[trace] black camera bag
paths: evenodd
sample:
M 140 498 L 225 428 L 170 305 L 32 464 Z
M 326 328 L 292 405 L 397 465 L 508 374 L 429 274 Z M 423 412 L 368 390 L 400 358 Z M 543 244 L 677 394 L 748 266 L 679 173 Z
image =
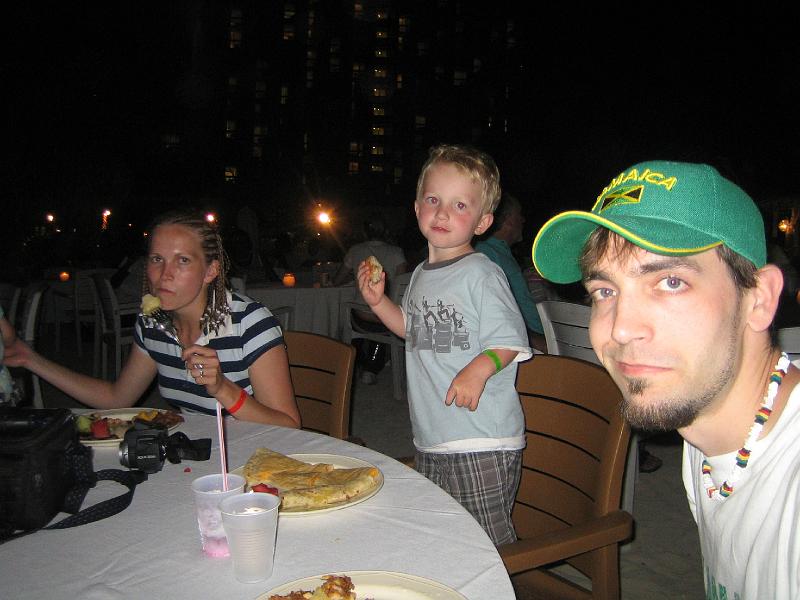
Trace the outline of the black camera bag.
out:
M 76 526 L 98 520 L 117 513 L 129 505 L 136 485 L 146 479 L 147 475 L 141 472 L 111 469 L 92 472 L 92 449 L 80 444 L 73 414 L 67 409 L 38 409 L 3 407 L 0 411 L 0 542 L 43 528 L 58 512 L 67 512 L 73 515 L 44 529 L 57 529 Z M 128 487 L 128 492 L 80 511 L 80 507 L 87 492 L 100 479 L 114 480 Z

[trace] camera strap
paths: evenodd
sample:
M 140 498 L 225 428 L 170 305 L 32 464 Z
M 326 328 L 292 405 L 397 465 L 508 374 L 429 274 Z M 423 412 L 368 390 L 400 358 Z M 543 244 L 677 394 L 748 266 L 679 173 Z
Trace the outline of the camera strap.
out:
M 67 455 L 69 467 L 74 476 L 74 485 L 65 496 L 62 511 L 72 515 L 42 529 L 61 529 L 73 527 L 93 522 L 116 514 L 128 507 L 132 500 L 136 485 L 147 479 L 147 474 L 140 471 L 126 471 L 119 469 L 106 469 L 94 472 L 91 449 L 81 444 L 77 444 Z M 98 503 L 82 510 L 79 510 L 90 488 L 95 487 L 96 483 L 102 480 L 111 480 L 122 484 L 128 488 L 127 492 L 118 496 Z

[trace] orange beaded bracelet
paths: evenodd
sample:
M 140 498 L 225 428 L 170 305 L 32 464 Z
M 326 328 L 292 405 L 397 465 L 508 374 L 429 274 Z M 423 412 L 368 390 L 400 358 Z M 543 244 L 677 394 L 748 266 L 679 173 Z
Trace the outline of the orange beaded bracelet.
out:
M 236 401 L 234 405 L 227 409 L 229 414 L 233 414 L 237 412 L 244 404 L 248 396 L 248 395 L 245 389 L 242 389 L 239 396 L 238 400 Z

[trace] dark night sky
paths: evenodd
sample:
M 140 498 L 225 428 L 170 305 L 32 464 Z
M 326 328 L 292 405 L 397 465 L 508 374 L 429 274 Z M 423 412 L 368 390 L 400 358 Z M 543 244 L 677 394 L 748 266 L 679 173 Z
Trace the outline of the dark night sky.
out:
M 726 8 L 724 12 L 694 6 L 690 14 L 679 12 L 676 6 L 588 9 L 579 6 L 553 13 L 548 3 L 536 3 L 518 23 L 519 39 L 528 55 L 527 77 L 531 84 L 525 100 L 530 113 L 517 124 L 518 138 L 496 153 L 506 187 L 534 202 L 543 218 L 561 208 L 586 207 L 605 184 L 624 167 L 644 159 L 661 158 L 710 162 L 739 182 L 756 198 L 797 193 L 800 74 L 799 36 L 777 17 L 771 22 L 743 10 Z M 94 159 L 99 156 L 128 164 L 140 162 L 143 135 L 158 129 L 160 97 L 175 87 L 171 77 L 185 69 L 177 55 L 173 62 L 162 57 L 175 51 L 184 32 L 175 29 L 168 13 L 170 2 L 119 3 L 42 6 L 34 4 L 16 9 L 17 35 L 3 67 L 5 95 L 9 102 L 11 158 L 6 190 L 39 191 L 40 200 L 59 196 L 61 168 L 86 172 L 86 186 L 91 181 Z M 126 182 L 103 182 L 111 190 Z

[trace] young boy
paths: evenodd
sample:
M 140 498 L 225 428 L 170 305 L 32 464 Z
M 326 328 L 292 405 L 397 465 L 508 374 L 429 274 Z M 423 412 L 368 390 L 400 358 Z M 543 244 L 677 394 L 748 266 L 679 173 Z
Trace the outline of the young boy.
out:
M 409 401 L 418 470 L 447 491 L 472 513 L 497 546 L 517 539 L 510 515 L 521 472 L 521 456 L 525 444 L 523 415 L 515 386 L 516 362 L 530 357 L 525 325 L 503 271 L 483 254 L 473 252 L 471 238 L 490 227 L 500 196 L 499 173 L 492 158 L 470 147 L 442 145 L 432 149 L 419 177 L 414 207 L 420 230 L 428 242 L 428 258 L 414 272 L 400 308 L 384 294 L 385 272 L 377 283 L 370 283 L 366 261 L 359 266 L 358 282 L 361 293 L 374 312 L 393 333 L 405 338 Z

